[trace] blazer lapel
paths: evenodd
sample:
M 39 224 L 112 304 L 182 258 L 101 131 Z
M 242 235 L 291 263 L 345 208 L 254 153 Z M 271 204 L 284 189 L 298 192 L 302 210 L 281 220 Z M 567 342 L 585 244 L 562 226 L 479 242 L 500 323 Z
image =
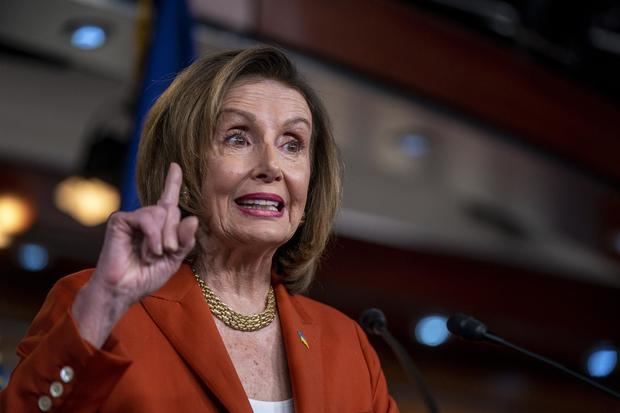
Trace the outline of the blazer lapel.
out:
M 321 351 L 321 332 L 318 325 L 314 324 L 303 308 L 299 301 L 288 293 L 284 286 L 280 282 L 275 288 L 279 315 L 283 339 L 286 351 L 296 413 L 323 412 L 325 395 Z
M 247 396 L 219 333 L 207 304 L 189 266 L 184 264 L 176 274 L 158 291 L 142 299 L 142 304 L 150 316 L 178 353 L 196 373 L 220 401 L 227 411 L 245 413 L 252 412 Z

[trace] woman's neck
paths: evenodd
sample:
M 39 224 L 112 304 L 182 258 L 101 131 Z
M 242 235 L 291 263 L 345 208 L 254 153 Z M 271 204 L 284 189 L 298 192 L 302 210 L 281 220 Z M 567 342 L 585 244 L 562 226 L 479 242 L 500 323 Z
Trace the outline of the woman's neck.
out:
M 194 262 L 195 270 L 222 301 L 235 311 L 245 314 L 254 314 L 263 311 L 267 294 L 271 281 L 271 275 L 272 261 L 275 251 L 266 251 L 258 252 L 247 249 L 242 250 L 238 248 L 233 249 L 221 248 L 208 250 L 203 248 L 203 252 Z

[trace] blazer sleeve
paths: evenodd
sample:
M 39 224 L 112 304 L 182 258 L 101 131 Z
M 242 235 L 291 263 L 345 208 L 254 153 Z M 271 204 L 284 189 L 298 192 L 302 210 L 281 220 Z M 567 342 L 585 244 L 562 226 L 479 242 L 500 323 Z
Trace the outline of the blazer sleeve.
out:
M 80 286 L 74 282 L 66 281 L 68 277 L 59 281 L 51 290 L 24 339 L 18 344 L 17 351 L 20 361 L 11 376 L 7 387 L 0 392 L 0 412 L 5 413 L 21 412 L 25 413 L 46 411 L 53 412 L 95 412 L 106 399 L 131 363 L 116 340 L 111 336 L 101 350 L 95 348 L 80 336 L 70 312 L 71 304 Z
M 369 369 L 373 394 L 372 395 L 373 413 L 400 413 L 396 403 L 390 395 L 388 391 L 387 383 L 381 367 L 379 359 L 373 347 L 369 342 L 367 337 L 359 325 L 355 323 L 356 330 L 367 365 Z

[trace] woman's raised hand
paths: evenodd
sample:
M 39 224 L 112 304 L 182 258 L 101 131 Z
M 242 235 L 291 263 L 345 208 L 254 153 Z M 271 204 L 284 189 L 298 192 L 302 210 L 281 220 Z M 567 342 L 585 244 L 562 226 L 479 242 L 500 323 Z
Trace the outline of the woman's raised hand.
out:
M 171 163 L 162 194 L 156 205 L 144 207 L 132 212 L 117 212 L 110 217 L 107 227 L 104 243 L 93 279 L 103 288 L 131 305 L 143 296 L 160 288 L 177 270 L 185 257 L 194 246 L 197 223 L 196 217 L 188 217 L 181 220 L 178 206 L 182 177 L 181 168 L 175 163 Z
M 131 212 L 118 212 L 112 215 L 108 222 L 104 243 L 99 257 L 96 269 L 90 280 L 77 295 L 71 312 L 82 337 L 97 347 L 103 345 L 113 327 L 130 306 L 146 295 L 160 288 L 178 269 L 186 256 L 195 245 L 195 235 L 198 224 L 197 218 L 192 216 L 182 219 L 178 205 L 182 179 L 182 170 L 176 163 L 172 163 L 167 174 L 164 190 L 157 204 L 141 208 Z

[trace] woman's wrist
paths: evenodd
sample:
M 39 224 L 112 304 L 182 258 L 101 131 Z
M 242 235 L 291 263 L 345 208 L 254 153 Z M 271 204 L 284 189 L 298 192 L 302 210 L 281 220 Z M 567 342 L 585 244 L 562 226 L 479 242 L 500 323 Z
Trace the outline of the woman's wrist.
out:
M 123 316 L 127 311 L 130 305 L 122 298 L 110 291 L 98 285 L 93 274 L 93 277 L 77 294 L 71 310 L 72 316 L 75 322 L 81 337 L 86 340 L 96 348 L 100 349 L 106 341 L 115 325 Z

